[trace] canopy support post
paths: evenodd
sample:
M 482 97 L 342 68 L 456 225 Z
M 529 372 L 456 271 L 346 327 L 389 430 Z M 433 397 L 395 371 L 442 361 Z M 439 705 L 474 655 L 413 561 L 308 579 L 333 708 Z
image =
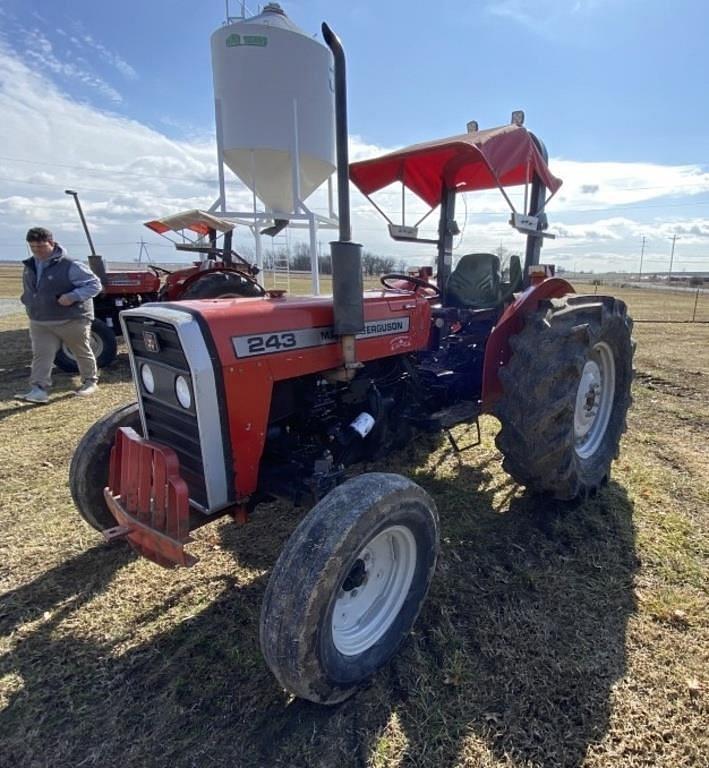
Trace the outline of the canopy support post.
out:
M 453 238 L 457 231 L 457 226 L 454 219 L 455 207 L 456 189 L 444 187 L 441 199 L 441 208 L 439 224 L 439 231 L 437 261 L 437 284 L 442 300 L 445 302 L 448 281 L 452 271 L 453 245 Z
M 223 136 L 222 125 L 221 100 L 217 98 L 215 101 L 215 115 L 218 163 L 219 198 L 210 209 L 210 213 L 214 210 L 219 210 L 223 214 L 226 210 L 226 198 L 224 169 L 223 152 Z
M 546 188 L 535 172 L 532 183 L 529 207 L 528 211 L 529 215 L 538 217 L 541 231 L 546 228 L 546 216 L 543 212 Z M 531 232 L 527 237 L 523 278 L 525 287 L 527 287 L 529 280 L 529 267 L 540 264 L 541 250 L 544 238 L 537 232 Z

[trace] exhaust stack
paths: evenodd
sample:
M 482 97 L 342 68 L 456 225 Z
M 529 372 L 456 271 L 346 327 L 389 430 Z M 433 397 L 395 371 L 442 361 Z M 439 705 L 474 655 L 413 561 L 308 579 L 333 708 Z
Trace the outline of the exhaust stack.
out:
M 74 200 L 89 246 L 91 254 L 88 257 L 89 267 L 100 280 L 103 287 L 105 287 L 107 282 L 107 277 L 105 264 L 102 256 L 97 254 L 88 227 L 79 199 L 77 191 L 71 190 L 65 190 L 65 194 L 72 196 Z
M 347 112 L 346 97 L 346 70 L 344 50 L 339 39 L 327 24 L 322 23 L 323 38 L 333 54 L 335 67 L 335 107 L 338 195 L 339 241 L 330 242 L 334 308 L 334 333 L 341 338 L 346 378 L 351 379 L 357 370 L 355 335 L 364 329 L 363 288 L 361 263 L 362 245 L 351 241 Z

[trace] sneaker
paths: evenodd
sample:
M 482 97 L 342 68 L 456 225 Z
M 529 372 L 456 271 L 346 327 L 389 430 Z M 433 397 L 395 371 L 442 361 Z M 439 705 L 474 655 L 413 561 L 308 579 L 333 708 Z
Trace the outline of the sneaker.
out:
M 92 395 L 96 393 L 98 389 L 98 385 L 94 382 L 85 382 L 80 388 L 75 391 L 75 395 L 84 397 Z
M 48 404 L 48 395 L 47 391 L 37 386 L 33 386 L 28 392 L 15 395 L 15 399 L 18 399 L 33 403 L 42 404 Z

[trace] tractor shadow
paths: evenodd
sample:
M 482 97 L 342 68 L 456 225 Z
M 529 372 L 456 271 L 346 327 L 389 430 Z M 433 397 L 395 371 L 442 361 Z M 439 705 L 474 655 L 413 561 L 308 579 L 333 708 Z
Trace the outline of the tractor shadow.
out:
M 613 482 L 594 498 L 577 505 L 560 504 L 522 493 L 511 481 L 495 487 L 490 465 L 498 460 L 491 458 L 473 467 L 460 463 L 453 477 L 438 478 L 438 464 L 412 475 L 436 500 L 441 518 L 442 550 L 433 586 L 414 631 L 391 662 L 359 694 L 333 709 L 296 700 L 277 703 L 257 712 L 248 738 L 250 765 L 329 766 L 367 766 L 389 754 L 394 764 L 450 766 L 496 759 L 553 768 L 582 766 L 589 747 L 603 739 L 609 726 L 612 685 L 626 673 L 626 623 L 635 610 L 633 579 L 638 566 L 631 504 L 623 488 Z
M 604 738 L 609 725 L 612 685 L 626 674 L 626 628 L 629 617 L 635 612 L 634 575 L 639 567 L 632 516 L 633 507 L 624 489 L 613 482 L 596 497 L 574 507 L 518 493 L 510 481 L 507 497 L 501 488 L 492 500 L 485 491 L 469 493 L 469 504 L 460 504 L 464 489 L 472 487 L 480 472 L 465 465 L 452 484 L 462 490 L 459 499 L 451 499 L 450 483 L 423 476 L 417 479 L 439 501 L 443 541 L 439 570 L 410 653 L 412 660 L 422 655 L 427 660 L 419 680 L 401 656 L 394 659 L 389 670 L 405 694 L 401 703 L 393 708 L 408 739 L 407 759 L 416 764 L 419 754 L 437 752 L 426 732 L 444 733 L 434 765 L 456 765 L 464 761 L 467 740 L 473 733 L 502 762 L 513 756 L 519 764 L 580 767 L 590 745 Z M 424 729 L 419 707 L 411 707 L 411 691 L 416 691 L 414 698 L 429 701 Z
M 104 591 L 117 572 L 128 563 L 134 560 L 135 556 L 129 548 L 99 545 L 47 571 L 32 582 L 0 594 L 0 635 L 10 636 L 22 625 L 33 622 L 58 609 L 65 613 L 76 611 L 97 595 Z
M 337 707 L 324 707 L 290 698 L 272 677 L 261 656 L 258 641 L 259 610 L 270 567 L 304 511 L 277 505 L 260 508 L 246 527 L 224 526 L 213 537 L 233 557 L 234 567 L 221 572 L 199 571 L 173 588 L 163 604 L 139 617 L 141 625 L 179 608 L 183 594 L 194 587 L 209 598 L 205 606 L 143 642 L 104 641 L 99 627 L 86 636 L 71 630 L 73 620 L 91 610 L 91 601 L 110 589 L 118 572 L 135 559 L 128 548 L 96 547 L 0 598 L 0 628 L 11 651 L 0 659 L 0 677 L 17 681 L 0 714 L 0 762 L 7 764 L 119 764 L 130 766 L 211 764 L 249 766 L 361 766 L 391 762 L 404 765 L 454 766 L 471 759 L 470 742 L 502 761 L 548 766 L 580 766 L 589 745 L 603 738 L 608 726 L 611 687 L 625 672 L 625 626 L 634 609 L 632 583 L 636 565 L 631 504 L 622 488 L 612 483 L 598 497 L 574 508 L 553 507 L 510 487 L 495 487 L 489 466 L 484 462 L 475 467 L 461 464 L 453 475 L 442 480 L 434 467 L 411 475 L 436 499 L 442 523 L 442 550 L 434 583 L 416 627 L 392 661 L 358 694 Z M 125 640 L 140 636 L 140 625 L 129 625 Z M 158 580 L 161 569 L 144 571 Z M 120 617 L 102 616 L 103 621 L 120 622 Z
M 254 751 L 253 764 L 369 766 L 388 755 L 396 765 L 454 766 L 497 759 L 527 765 L 572 768 L 582 765 L 589 747 L 603 739 L 609 726 L 612 685 L 626 673 L 626 623 L 635 610 L 633 579 L 638 566 L 631 504 L 623 488 L 613 482 L 595 498 L 572 507 L 522 493 L 513 485 L 488 491 L 491 476 L 484 462 L 476 467 L 461 465 L 455 478 L 442 480 L 426 470 L 412 475 L 437 501 L 442 525 L 442 550 L 433 586 L 414 631 L 393 659 L 362 692 L 337 707 L 327 708 L 296 700 L 260 713 L 250 739 Z

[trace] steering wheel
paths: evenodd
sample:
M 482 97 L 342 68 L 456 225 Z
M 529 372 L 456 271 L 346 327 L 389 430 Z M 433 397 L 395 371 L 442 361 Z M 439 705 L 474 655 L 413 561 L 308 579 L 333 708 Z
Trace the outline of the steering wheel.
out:
M 159 277 L 162 274 L 166 275 L 170 275 L 171 271 L 158 266 L 153 264 L 149 264 L 148 269 L 154 274 Z
M 406 281 L 417 288 L 432 290 L 434 296 L 440 295 L 440 289 L 435 285 L 421 278 L 414 276 L 397 273 L 389 273 L 381 276 L 380 281 L 385 288 L 392 290 L 403 290 L 398 286 L 389 285 L 389 281 L 396 280 Z

